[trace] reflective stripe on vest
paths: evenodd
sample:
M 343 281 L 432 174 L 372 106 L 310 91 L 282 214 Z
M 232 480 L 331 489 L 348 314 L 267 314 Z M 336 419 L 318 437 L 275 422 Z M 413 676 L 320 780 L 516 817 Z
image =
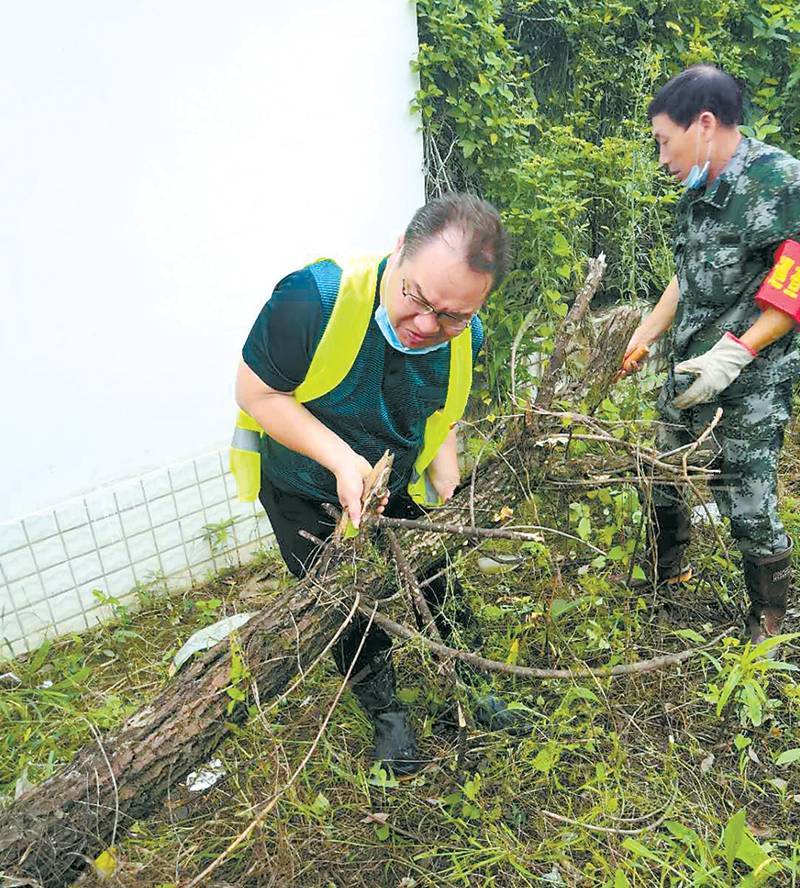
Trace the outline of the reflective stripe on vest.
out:
M 342 273 L 339 289 L 330 318 L 313 356 L 305 378 L 292 395 L 301 403 L 319 398 L 331 391 L 346 377 L 356 359 L 370 322 L 377 284 L 378 269 L 382 256 L 365 256 L 339 263 Z M 448 389 L 444 407 L 433 414 L 426 421 L 422 448 L 415 461 L 412 479 L 408 486 L 408 493 L 419 505 L 434 506 L 443 504 L 427 476 L 427 469 L 453 426 L 463 415 L 472 382 L 472 332 L 469 326 L 451 341 Z M 264 434 L 261 428 L 245 411 L 239 411 L 230 454 L 230 466 L 236 482 L 238 498 L 244 502 L 255 501 L 260 489 L 260 455 L 258 440 L 238 433 Z
M 243 502 L 252 502 L 257 499 L 260 489 L 260 437 L 264 430 L 245 412 L 239 410 L 229 453 L 229 464 L 236 483 L 238 499 Z
M 231 446 L 234 449 L 251 452 L 260 453 L 260 432 L 241 428 L 237 426 L 234 430 Z

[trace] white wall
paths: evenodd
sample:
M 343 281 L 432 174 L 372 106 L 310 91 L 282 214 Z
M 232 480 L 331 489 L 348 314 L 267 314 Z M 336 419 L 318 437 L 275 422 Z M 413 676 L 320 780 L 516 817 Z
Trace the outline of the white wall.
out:
M 0 523 L 104 484 L 202 452 L 227 440 L 234 412 L 232 384 L 241 344 L 267 293 L 280 276 L 319 255 L 389 248 L 423 195 L 420 135 L 408 108 L 415 84 L 408 64 L 417 46 L 413 4 L 405 0 L 279 0 L 123 2 L 119 0 L 43 0 L 0 7 L 0 302 L 0 372 L 4 434 L 0 439 Z
M 0 4 L 0 647 L 0 658 L 35 647 L 45 635 L 86 628 L 105 615 L 97 595 L 123 598 L 155 576 L 196 578 L 245 557 L 271 530 L 259 507 L 235 503 L 225 450 L 234 418 L 233 381 L 243 340 L 272 287 L 284 274 L 320 256 L 389 249 L 423 198 L 421 137 L 408 107 L 416 85 L 409 63 L 417 48 L 414 8 L 410 0 L 242 0 L 225 4 L 208 0 L 34 0 Z

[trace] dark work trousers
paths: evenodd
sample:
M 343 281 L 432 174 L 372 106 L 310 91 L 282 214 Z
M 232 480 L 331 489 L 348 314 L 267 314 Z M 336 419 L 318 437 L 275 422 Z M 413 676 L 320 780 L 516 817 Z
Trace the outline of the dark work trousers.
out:
M 304 529 L 320 539 L 325 539 L 333 533 L 335 520 L 326 513 L 319 502 L 281 491 L 262 476 L 259 498 L 268 516 L 277 540 L 281 554 L 289 569 L 296 577 L 302 578 L 313 563 L 317 547 L 313 542 L 299 535 L 298 531 Z M 342 634 L 332 650 L 336 664 L 342 674 L 346 672 L 359 645 L 368 619 L 357 612 L 351 623 Z M 442 638 L 446 641 L 452 634 L 453 625 L 443 612 L 448 590 L 446 576 L 441 576 L 422 589 Z M 392 638 L 378 626 L 372 625 L 352 674 L 356 675 L 374 660 L 386 655 L 392 646 Z M 455 607 L 451 609 L 455 622 L 471 630 L 472 638 L 479 640 L 474 618 L 464 598 L 463 591 L 456 582 L 452 590 Z M 408 496 L 396 495 L 390 499 L 384 514 L 390 517 L 417 518 L 426 514 Z M 428 568 L 423 579 L 440 571 L 443 561 Z M 422 627 L 422 619 L 416 614 L 417 625 Z

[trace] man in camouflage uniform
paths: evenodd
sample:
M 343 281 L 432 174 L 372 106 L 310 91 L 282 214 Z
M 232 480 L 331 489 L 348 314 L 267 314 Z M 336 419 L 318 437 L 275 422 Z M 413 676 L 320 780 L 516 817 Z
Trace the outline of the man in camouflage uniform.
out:
M 678 205 L 674 246 L 676 273 L 656 307 L 635 332 L 628 347 L 624 369 L 629 372 L 639 369 L 642 353 L 669 329 L 669 375 L 658 400 L 661 422 L 658 445 L 664 452 L 683 446 L 703 433 L 721 406 L 724 415 L 715 432 L 720 476 L 710 485 L 720 512 L 730 519 L 731 533 L 743 556 L 745 581 L 750 598 L 748 625 L 753 644 L 781 631 L 791 577 L 791 542 L 777 512 L 777 464 L 791 410 L 792 382 L 800 370 L 795 332 L 800 305 L 796 314 L 762 302 L 762 286 L 773 268 L 775 250 L 786 241 L 800 240 L 800 162 L 783 151 L 740 135 L 741 99 L 735 80 L 714 67 L 705 65 L 691 67 L 667 83 L 656 95 L 648 110 L 661 161 L 687 188 Z M 660 485 L 653 492 L 654 545 L 652 565 L 656 582 L 684 582 L 691 574 L 682 561 L 691 531 L 689 509 L 676 487 Z

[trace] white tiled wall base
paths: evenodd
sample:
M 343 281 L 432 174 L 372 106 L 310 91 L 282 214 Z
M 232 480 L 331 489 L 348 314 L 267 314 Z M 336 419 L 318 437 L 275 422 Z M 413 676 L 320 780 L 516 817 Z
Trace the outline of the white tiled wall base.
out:
M 99 490 L 44 511 L 0 526 L 0 660 L 38 647 L 44 638 L 88 628 L 108 614 L 94 592 L 125 602 L 135 586 L 163 576 L 173 586 L 204 578 L 209 573 L 245 561 L 257 547 L 272 544 L 271 528 L 260 504 L 241 504 L 235 497 L 233 479 L 227 468 L 227 450 L 218 451 Z

